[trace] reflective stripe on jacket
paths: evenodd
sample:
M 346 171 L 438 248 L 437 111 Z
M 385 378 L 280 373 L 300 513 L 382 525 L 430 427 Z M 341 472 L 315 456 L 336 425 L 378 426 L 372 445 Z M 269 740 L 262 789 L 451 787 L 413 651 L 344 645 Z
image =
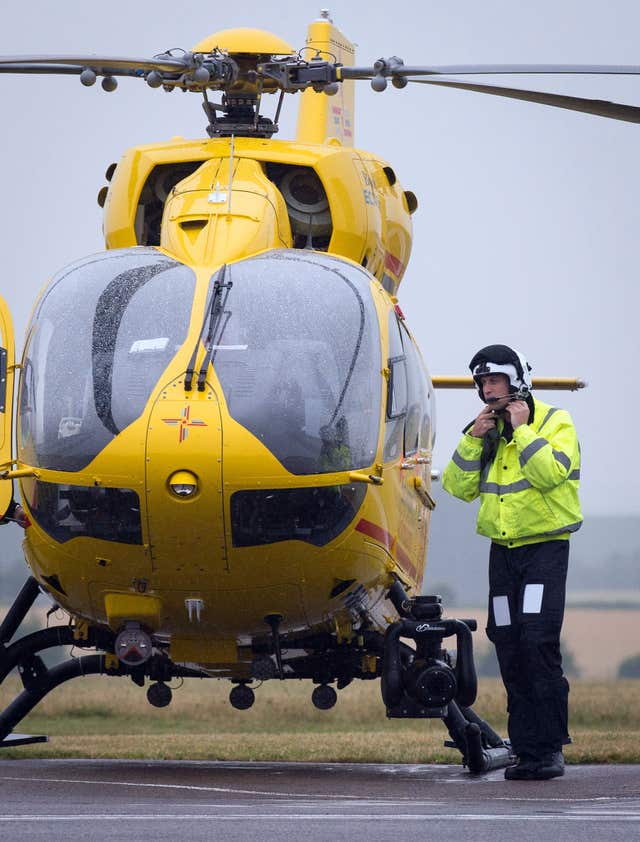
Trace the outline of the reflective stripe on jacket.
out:
M 578 497 L 580 470 L 580 452 L 575 430 L 569 413 L 534 399 L 534 416 L 531 424 L 523 424 L 514 430 L 512 440 L 508 443 L 501 435 L 495 459 L 481 471 L 480 467 L 483 439 L 464 433 L 443 475 L 443 487 L 449 493 L 468 502 L 480 496 L 477 531 L 499 543 L 510 547 L 557 538 L 566 538 L 580 527 L 582 518 Z M 498 424 L 500 432 L 504 423 L 500 420 Z

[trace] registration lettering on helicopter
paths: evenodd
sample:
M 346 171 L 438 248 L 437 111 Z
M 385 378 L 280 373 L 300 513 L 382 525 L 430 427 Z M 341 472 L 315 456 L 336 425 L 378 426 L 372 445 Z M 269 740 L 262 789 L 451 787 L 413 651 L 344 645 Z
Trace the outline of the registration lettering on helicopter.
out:
M 378 207 L 379 203 L 375 181 L 371 176 L 363 162 L 360 160 L 355 162 L 363 183 L 363 197 L 366 205 Z
M 336 135 L 348 138 L 353 138 L 352 126 L 349 111 L 340 106 L 332 106 L 332 113 L 333 123 L 336 130 Z

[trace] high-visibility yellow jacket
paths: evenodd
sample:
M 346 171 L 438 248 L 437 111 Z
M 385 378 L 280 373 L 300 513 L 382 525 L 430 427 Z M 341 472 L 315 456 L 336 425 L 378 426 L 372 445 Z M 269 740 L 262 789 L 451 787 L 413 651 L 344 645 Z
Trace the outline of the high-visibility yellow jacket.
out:
M 553 539 L 565 539 L 580 527 L 582 518 L 578 497 L 580 470 L 580 450 L 574 426 L 568 412 L 534 400 L 534 416 L 532 422 L 515 428 L 511 442 L 500 436 L 495 458 L 481 471 L 482 438 L 474 437 L 465 431 L 443 475 L 443 488 L 454 496 L 469 502 L 480 496 L 480 506 L 477 522 L 477 532 L 505 546 L 512 547 Z M 498 429 L 501 434 L 504 424 L 500 419 Z

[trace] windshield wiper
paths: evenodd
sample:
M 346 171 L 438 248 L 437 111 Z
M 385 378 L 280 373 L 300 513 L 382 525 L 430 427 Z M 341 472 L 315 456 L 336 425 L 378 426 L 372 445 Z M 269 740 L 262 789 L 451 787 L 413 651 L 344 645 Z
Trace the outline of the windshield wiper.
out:
M 195 363 L 201 338 L 206 334 L 204 339 L 205 355 L 198 373 L 197 385 L 198 391 L 204 391 L 207 370 L 212 358 L 215 337 L 222 317 L 225 311 L 225 307 L 229 292 L 233 285 L 232 281 L 225 282 L 228 265 L 224 264 L 217 273 L 213 286 L 211 299 L 205 315 L 202 331 L 187 368 L 184 385 L 185 391 L 191 391 L 195 372 Z

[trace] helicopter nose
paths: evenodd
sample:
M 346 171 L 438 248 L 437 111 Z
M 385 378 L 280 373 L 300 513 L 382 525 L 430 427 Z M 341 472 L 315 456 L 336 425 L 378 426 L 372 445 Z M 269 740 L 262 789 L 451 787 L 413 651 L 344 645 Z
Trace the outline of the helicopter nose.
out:
M 162 391 L 150 415 L 147 432 L 146 455 L 146 494 L 151 556 L 155 567 L 174 571 L 186 579 L 192 575 L 197 578 L 197 568 L 206 547 L 207 563 L 213 570 L 223 568 L 226 563 L 226 550 L 223 511 L 222 474 L 222 427 L 217 393 L 207 382 L 203 391 L 185 389 L 184 377 L 180 376 L 169 383 Z

